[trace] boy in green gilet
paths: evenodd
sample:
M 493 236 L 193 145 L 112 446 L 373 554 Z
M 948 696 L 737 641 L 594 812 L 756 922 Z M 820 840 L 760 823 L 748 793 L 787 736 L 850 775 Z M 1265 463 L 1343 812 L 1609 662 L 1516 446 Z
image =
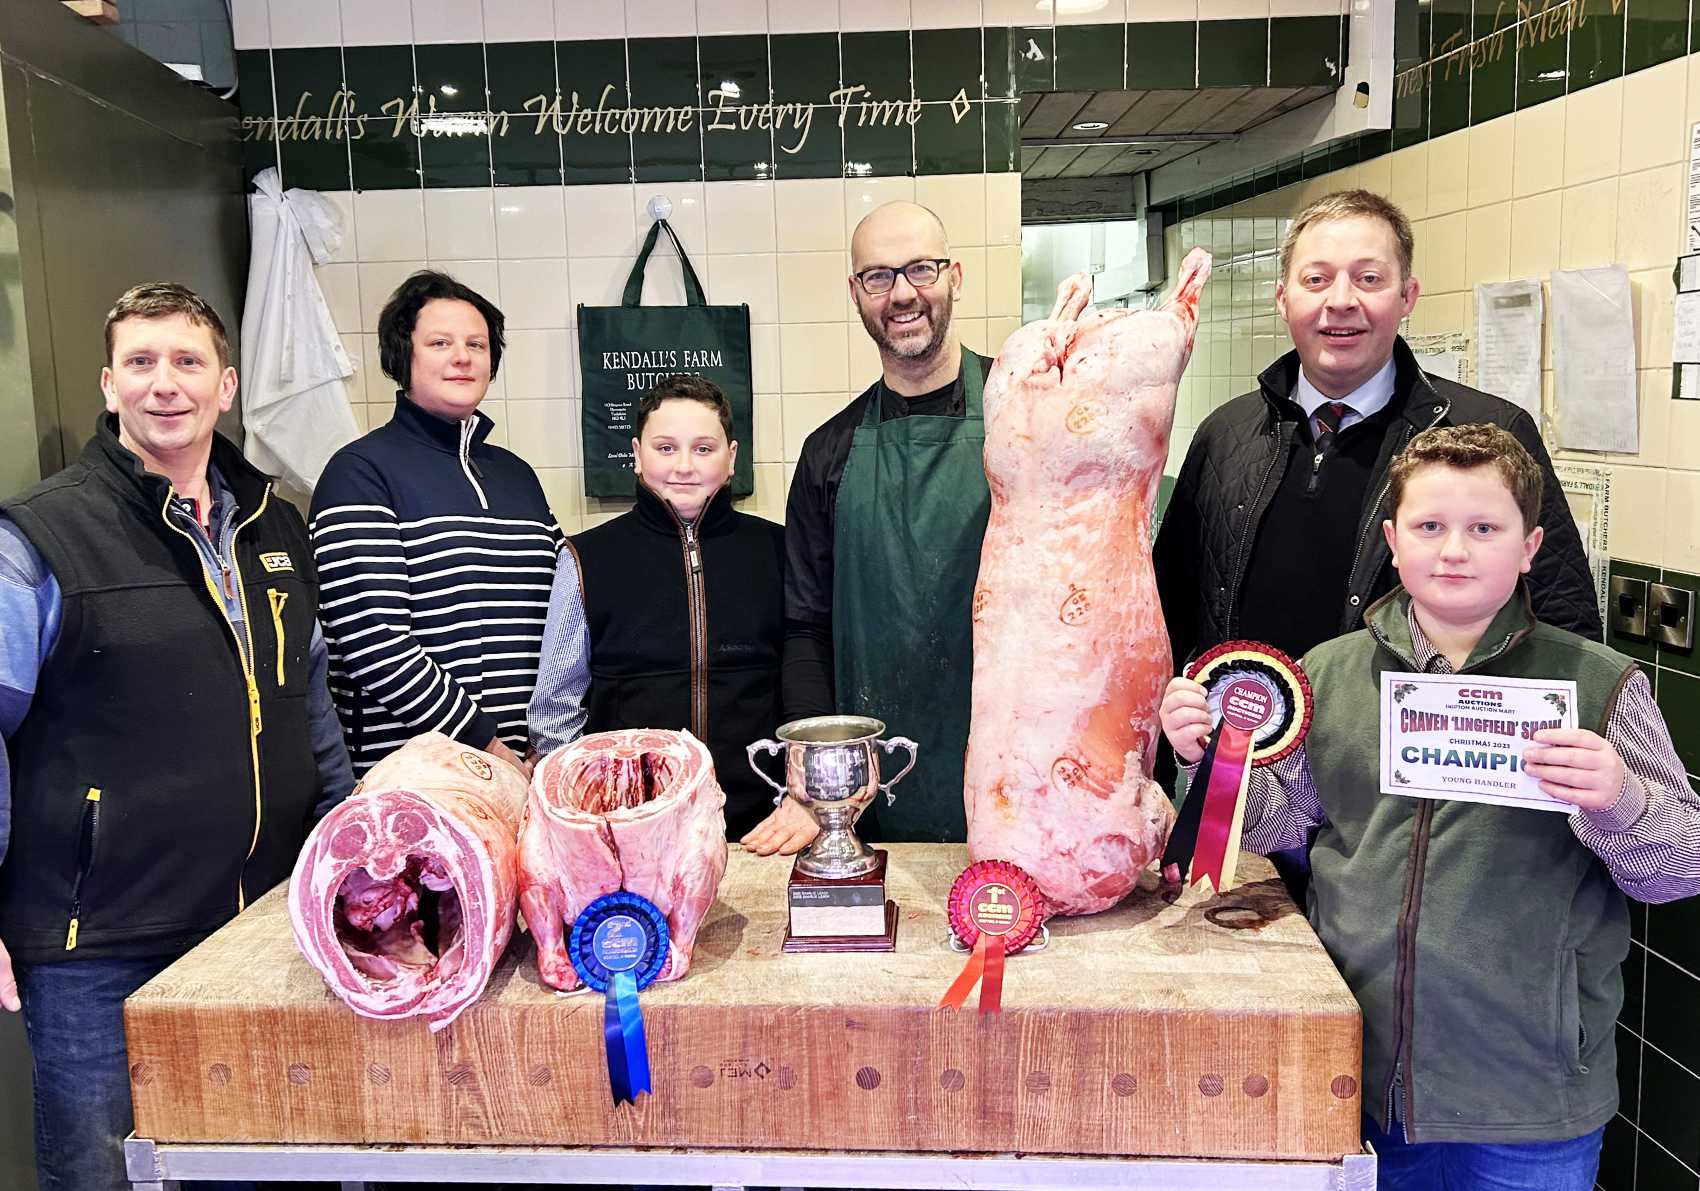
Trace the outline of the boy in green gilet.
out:
M 1661 903 L 1700 893 L 1700 809 L 1644 675 L 1631 659 L 1583 637 L 1535 621 L 1522 580 L 1540 546 L 1541 470 L 1514 437 L 1494 425 L 1431 429 L 1415 437 L 1390 470 L 1392 519 L 1383 524 L 1402 585 L 1365 611 L 1365 629 L 1325 643 L 1304 656 L 1316 709 L 1304 746 L 1285 760 L 1253 772 L 1246 802 L 1242 846 L 1257 853 L 1302 846 L 1314 835 L 1308 917 L 1360 1004 L 1364 1021 L 1364 1136 L 1378 1154 L 1380 1188 L 1591 1190 L 1604 1131 L 1618 1100 L 1614 1025 L 1624 999 L 1620 966 L 1629 948 L 1628 896 Z M 1548 795 L 1575 806 L 1572 813 L 1379 793 L 1380 675 L 1387 671 L 1576 681 L 1578 728 L 1537 731 L 1524 766 Z M 1180 760 L 1196 767 L 1212 723 L 1203 687 L 1176 677 L 1159 713 L 1165 733 Z

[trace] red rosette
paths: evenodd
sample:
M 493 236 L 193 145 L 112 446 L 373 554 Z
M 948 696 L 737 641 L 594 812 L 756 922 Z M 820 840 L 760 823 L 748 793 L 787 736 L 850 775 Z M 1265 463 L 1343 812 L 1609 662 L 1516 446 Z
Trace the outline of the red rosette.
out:
M 1222 643 L 1200 655 L 1186 668 L 1186 676 L 1216 693 L 1220 686 L 1235 680 L 1250 682 L 1262 687 L 1284 705 L 1268 722 L 1253 731 L 1252 766 L 1268 766 L 1292 754 L 1304 740 L 1313 716 L 1313 697 L 1308 679 L 1299 663 L 1277 648 L 1257 641 L 1235 640 Z
M 1018 953 L 1033 940 L 1050 911 L 1035 881 L 1019 866 L 1001 859 L 975 862 L 962 872 L 952 885 L 948 899 L 948 914 L 952 932 L 965 947 L 974 948 L 982 934 L 1001 941 L 1003 954 Z

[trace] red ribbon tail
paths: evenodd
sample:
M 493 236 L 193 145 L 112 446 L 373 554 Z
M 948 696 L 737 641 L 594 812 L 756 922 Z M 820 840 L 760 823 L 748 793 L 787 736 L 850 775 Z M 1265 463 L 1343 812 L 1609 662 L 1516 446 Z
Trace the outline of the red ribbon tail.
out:
M 1206 776 L 1205 797 L 1198 833 L 1198 840 L 1190 875 L 1190 884 L 1209 880 L 1215 893 L 1222 893 L 1224 870 L 1227 866 L 1227 848 L 1242 805 L 1250 767 L 1252 738 L 1250 733 L 1224 721 L 1221 725 L 1214 763 Z
M 990 940 L 986 934 L 981 934 L 977 942 L 976 951 L 985 950 L 983 981 L 977 1008 L 982 1016 L 1001 1012 L 1001 992 L 1004 969 L 1005 950 L 1001 939 Z
M 984 946 L 986 937 L 982 934 L 964 967 L 939 1002 L 939 1007 L 957 1010 L 962 1008 L 969 994 L 980 980 L 986 963 L 986 952 Z

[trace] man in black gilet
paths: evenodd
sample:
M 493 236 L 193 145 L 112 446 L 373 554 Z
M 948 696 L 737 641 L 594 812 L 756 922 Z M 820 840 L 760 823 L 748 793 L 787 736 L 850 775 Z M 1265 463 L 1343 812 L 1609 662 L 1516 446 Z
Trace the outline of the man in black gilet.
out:
M 100 376 L 107 410 L 79 460 L 4 506 L 0 522 L 0 731 L 7 745 L 0 773 L 0 1008 L 22 1010 L 34 1060 L 37 1164 L 43 1191 L 127 1189 L 120 1142 L 132 1125 L 122 1008 L 124 998 L 287 876 L 315 814 L 349 793 L 353 779 L 326 686 L 326 649 L 316 621 L 318 586 L 303 519 L 213 426 L 237 391 L 224 328 L 210 304 L 181 286 L 153 282 L 124 293 L 106 320 L 107 365 Z

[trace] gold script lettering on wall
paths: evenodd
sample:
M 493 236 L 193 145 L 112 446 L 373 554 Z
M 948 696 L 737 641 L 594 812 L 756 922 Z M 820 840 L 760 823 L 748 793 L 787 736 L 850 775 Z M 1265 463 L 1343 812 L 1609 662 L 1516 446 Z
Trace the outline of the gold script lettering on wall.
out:
M 497 137 L 571 135 L 624 137 L 647 132 L 691 132 L 700 120 L 695 106 L 610 106 L 616 87 L 605 84 L 593 104 L 574 89 L 563 95 L 540 93 L 522 101 L 523 110 L 531 119 L 511 121 L 507 113 L 438 113 L 435 95 L 427 95 L 424 112 L 416 96 L 393 96 L 376 105 L 389 120 L 373 122 L 392 139 L 408 136 L 444 136 L 487 132 Z M 366 122 L 360 118 L 354 91 L 343 88 L 319 106 L 312 91 L 301 91 L 290 116 L 251 116 L 241 119 L 243 141 L 360 139 L 367 134 Z M 781 151 L 793 155 L 803 150 L 814 127 L 814 105 L 797 102 L 742 103 L 736 95 L 716 87 L 708 92 L 709 106 L 700 125 L 705 133 L 775 131 Z M 912 127 L 922 123 L 930 109 L 944 106 L 954 124 L 960 124 L 974 108 L 963 87 L 947 105 L 924 104 L 918 99 L 881 99 L 862 84 L 845 84 L 827 94 L 827 105 L 837 108 L 837 127 Z
M 1442 81 L 1463 76 L 1467 69 L 1478 69 L 1504 57 L 1508 35 L 1515 31 L 1517 48 L 1532 48 L 1566 36 L 1571 30 L 1583 28 L 1588 19 L 1587 0 L 1540 0 L 1539 4 L 1517 0 L 1514 7 L 1501 0 L 1496 9 L 1492 32 L 1471 42 L 1464 42 L 1464 31 L 1459 29 L 1441 43 L 1433 60 L 1402 72 L 1395 77 L 1395 97 L 1400 98 L 1419 93 L 1433 82 L 1433 69 L 1442 68 Z M 1614 17 L 1622 12 L 1623 0 L 1594 0 L 1596 7 L 1607 2 Z

